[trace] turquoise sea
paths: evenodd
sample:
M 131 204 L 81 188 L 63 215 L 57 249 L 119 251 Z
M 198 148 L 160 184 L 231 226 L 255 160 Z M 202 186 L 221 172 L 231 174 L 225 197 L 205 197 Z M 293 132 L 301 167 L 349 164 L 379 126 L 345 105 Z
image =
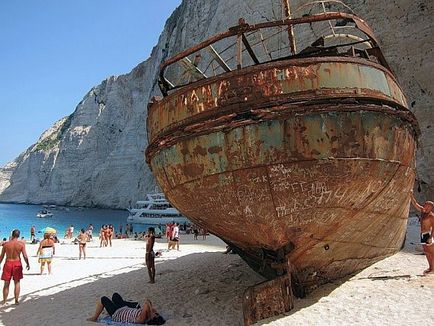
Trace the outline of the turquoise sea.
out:
M 125 210 L 93 209 L 87 208 L 65 207 L 48 208 L 54 215 L 50 218 L 37 218 L 36 214 L 45 208 L 40 205 L 10 204 L 0 203 L 0 240 L 3 238 L 8 238 L 13 229 L 19 229 L 21 233 L 27 240 L 30 236 L 30 229 L 32 225 L 35 225 L 37 231 L 36 237 L 39 238 L 43 235 L 37 232 L 47 226 L 55 228 L 58 232 L 59 239 L 63 237 L 67 227 L 72 224 L 74 227 L 74 235 L 76 235 L 81 228 L 87 228 L 89 224 L 93 224 L 94 228 L 94 236 L 98 231 L 102 224 L 113 224 L 117 233 L 121 223 L 123 226 L 123 230 L 125 230 L 126 220 L 129 213 Z M 147 229 L 147 225 L 134 224 L 134 231 L 139 232 Z

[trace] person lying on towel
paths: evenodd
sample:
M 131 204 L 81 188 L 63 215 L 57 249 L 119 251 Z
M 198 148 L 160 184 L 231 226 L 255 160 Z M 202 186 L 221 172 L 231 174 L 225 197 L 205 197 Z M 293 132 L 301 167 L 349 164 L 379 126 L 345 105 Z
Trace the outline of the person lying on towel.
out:
M 101 297 L 101 299 L 97 301 L 96 308 L 94 315 L 87 319 L 89 321 L 96 321 L 104 309 L 105 308 L 107 312 L 112 318 L 112 320 L 116 322 L 141 324 L 156 325 L 161 325 L 165 323 L 165 321 L 152 306 L 151 302 L 149 300 L 145 300 L 142 308 L 137 302 L 129 302 L 124 300 L 118 293 L 114 293 L 111 300 L 105 296 Z

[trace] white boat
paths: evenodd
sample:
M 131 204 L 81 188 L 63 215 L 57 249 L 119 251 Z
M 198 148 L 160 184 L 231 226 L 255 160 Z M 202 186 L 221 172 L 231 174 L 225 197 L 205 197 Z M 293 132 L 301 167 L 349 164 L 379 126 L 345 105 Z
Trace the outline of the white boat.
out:
M 52 214 L 51 212 L 47 210 L 44 210 L 40 211 L 35 215 L 39 218 L 48 218 L 53 216 L 53 212 Z
M 146 195 L 146 200 L 142 201 L 137 201 L 135 207 L 128 209 L 129 215 L 127 218 L 127 222 L 131 223 L 144 224 L 164 224 L 168 223 L 173 222 L 183 223 L 188 221 L 184 216 L 167 201 L 163 193 L 155 193 Z

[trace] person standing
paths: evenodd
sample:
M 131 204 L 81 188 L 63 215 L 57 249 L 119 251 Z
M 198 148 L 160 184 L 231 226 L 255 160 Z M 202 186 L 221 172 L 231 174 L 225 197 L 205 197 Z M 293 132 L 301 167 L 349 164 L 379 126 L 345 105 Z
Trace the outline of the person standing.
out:
M 429 265 L 429 268 L 424 271 L 424 274 L 429 274 L 434 273 L 434 241 L 432 232 L 434 228 L 434 214 L 432 210 L 434 207 L 434 203 L 431 201 L 426 201 L 423 206 L 419 204 L 416 200 L 414 196 L 413 191 L 411 191 L 411 202 L 415 209 L 421 212 L 420 225 L 421 223 L 421 243 Z
M 85 251 L 86 245 L 89 239 L 88 235 L 83 228 L 82 228 L 80 233 L 77 238 L 79 241 L 79 261 L 81 258 L 83 254 L 84 261 L 86 258 L 86 249 Z
M 196 225 L 193 226 L 194 240 L 198 240 L 199 229 L 198 228 Z
M 130 228 L 129 224 L 127 222 L 125 229 L 125 234 L 128 239 Z
M 149 283 L 155 283 L 155 254 L 153 250 L 154 245 L 155 241 L 155 230 L 153 227 L 149 227 L 147 233 L 144 238 L 145 238 L 146 242 L 146 249 L 145 260 L 148 271 L 148 274 L 150 279 Z
M 104 245 L 105 247 L 106 235 L 106 225 L 102 225 L 100 231 L 100 248 Z
M 171 239 L 171 223 L 167 223 L 166 226 L 165 235 L 166 233 L 166 239 L 168 243 Z
M 35 240 L 35 233 L 36 229 L 34 225 L 33 224 L 30 230 L 30 242 L 36 241 Z
M 107 229 L 107 242 L 110 246 L 111 248 L 112 246 L 112 239 L 114 232 L 114 228 L 112 224 L 110 224 Z
M 9 287 L 11 279 L 13 278 L 15 287 L 14 289 L 15 303 L 18 304 L 19 300 L 18 301 L 20 290 L 20 281 L 23 277 L 21 260 L 20 255 L 22 255 L 26 263 L 26 269 L 29 270 L 30 268 L 29 262 L 25 247 L 25 243 L 18 240 L 20 235 L 20 230 L 16 229 L 12 231 L 11 240 L 5 243 L 2 247 L 2 251 L 0 255 L 0 265 L 6 255 L 6 261 L 3 267 L 3 271 L 1 279 L 4 281 L 3 295 L 3 299 L 2 304 L 6 303 L 9 292 Z
M 122 236 L 123 225 L 121 224 L 120 223 L 119 230 L 119 234 Z
M 175 223 L 173 229 L 172 237 L 173 235 L 172 241 L 174 241 L 176 245 L 176 248 L 179 252 L 179 245 L 180 241 L 179 234 L 179 223 Z
M 40 243 L 37 253 L 39 256 L 38 262 L 41 264 L 40 267 L 40 274 L 42 275 L 44 270 L 45 264 L 46 262 L 47 264 L 48 274 L 51 274 L 51 264 L 53 256 L 55 253 L 55 244 L 53 240 L 51 238 L 50 234 L 46 233 L 45 232 L 44 237 L 44 238 Z
M 89 241 L 92 241 L 93 235 L 93 230 L 94 228 L 92 224 L 89 224 L 87 231 L 89 237 Z

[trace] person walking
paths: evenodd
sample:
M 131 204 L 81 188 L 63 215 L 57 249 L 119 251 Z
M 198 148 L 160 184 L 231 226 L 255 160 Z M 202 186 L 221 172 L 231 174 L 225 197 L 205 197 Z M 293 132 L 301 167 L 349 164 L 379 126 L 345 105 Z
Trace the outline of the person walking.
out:
M 47 264 L 48 274 L 51 274 L 52 269 L 51 268 L 52 259 L 55 253 L 55 244 L 53 239 L 51 239 L 51 235 L 49 233 L 45 233 L 44 238 L 40 243 L 37 253 L 39 257 L 38 261 L 40 264 L 40 274 L 42 275 L 44 270 L 45 264 L 46 262 Z
M 22 255 L 26 263 L 26 269 L 29 270 L 30 268 L 29 262 L 24 242 L 19 241 L 20 231 L 16 229 L 12 231 L 11 239 L 5 243 L 2 247 L 2 251 L 0 255 L 0 265 L 6 255 L 6 261 L 3 267 L 3 271 L 1 279 L 4 281 L 3 295 L 3 299 L 2 304 L 6 303 L 9 292 L 9 288 L 10 282 L 13 277 L 14 281 L 14 288 L 15 304 L 19 304 L 20 285 L 20 281 L 23 277 L 21 260 L 20 256 Z

